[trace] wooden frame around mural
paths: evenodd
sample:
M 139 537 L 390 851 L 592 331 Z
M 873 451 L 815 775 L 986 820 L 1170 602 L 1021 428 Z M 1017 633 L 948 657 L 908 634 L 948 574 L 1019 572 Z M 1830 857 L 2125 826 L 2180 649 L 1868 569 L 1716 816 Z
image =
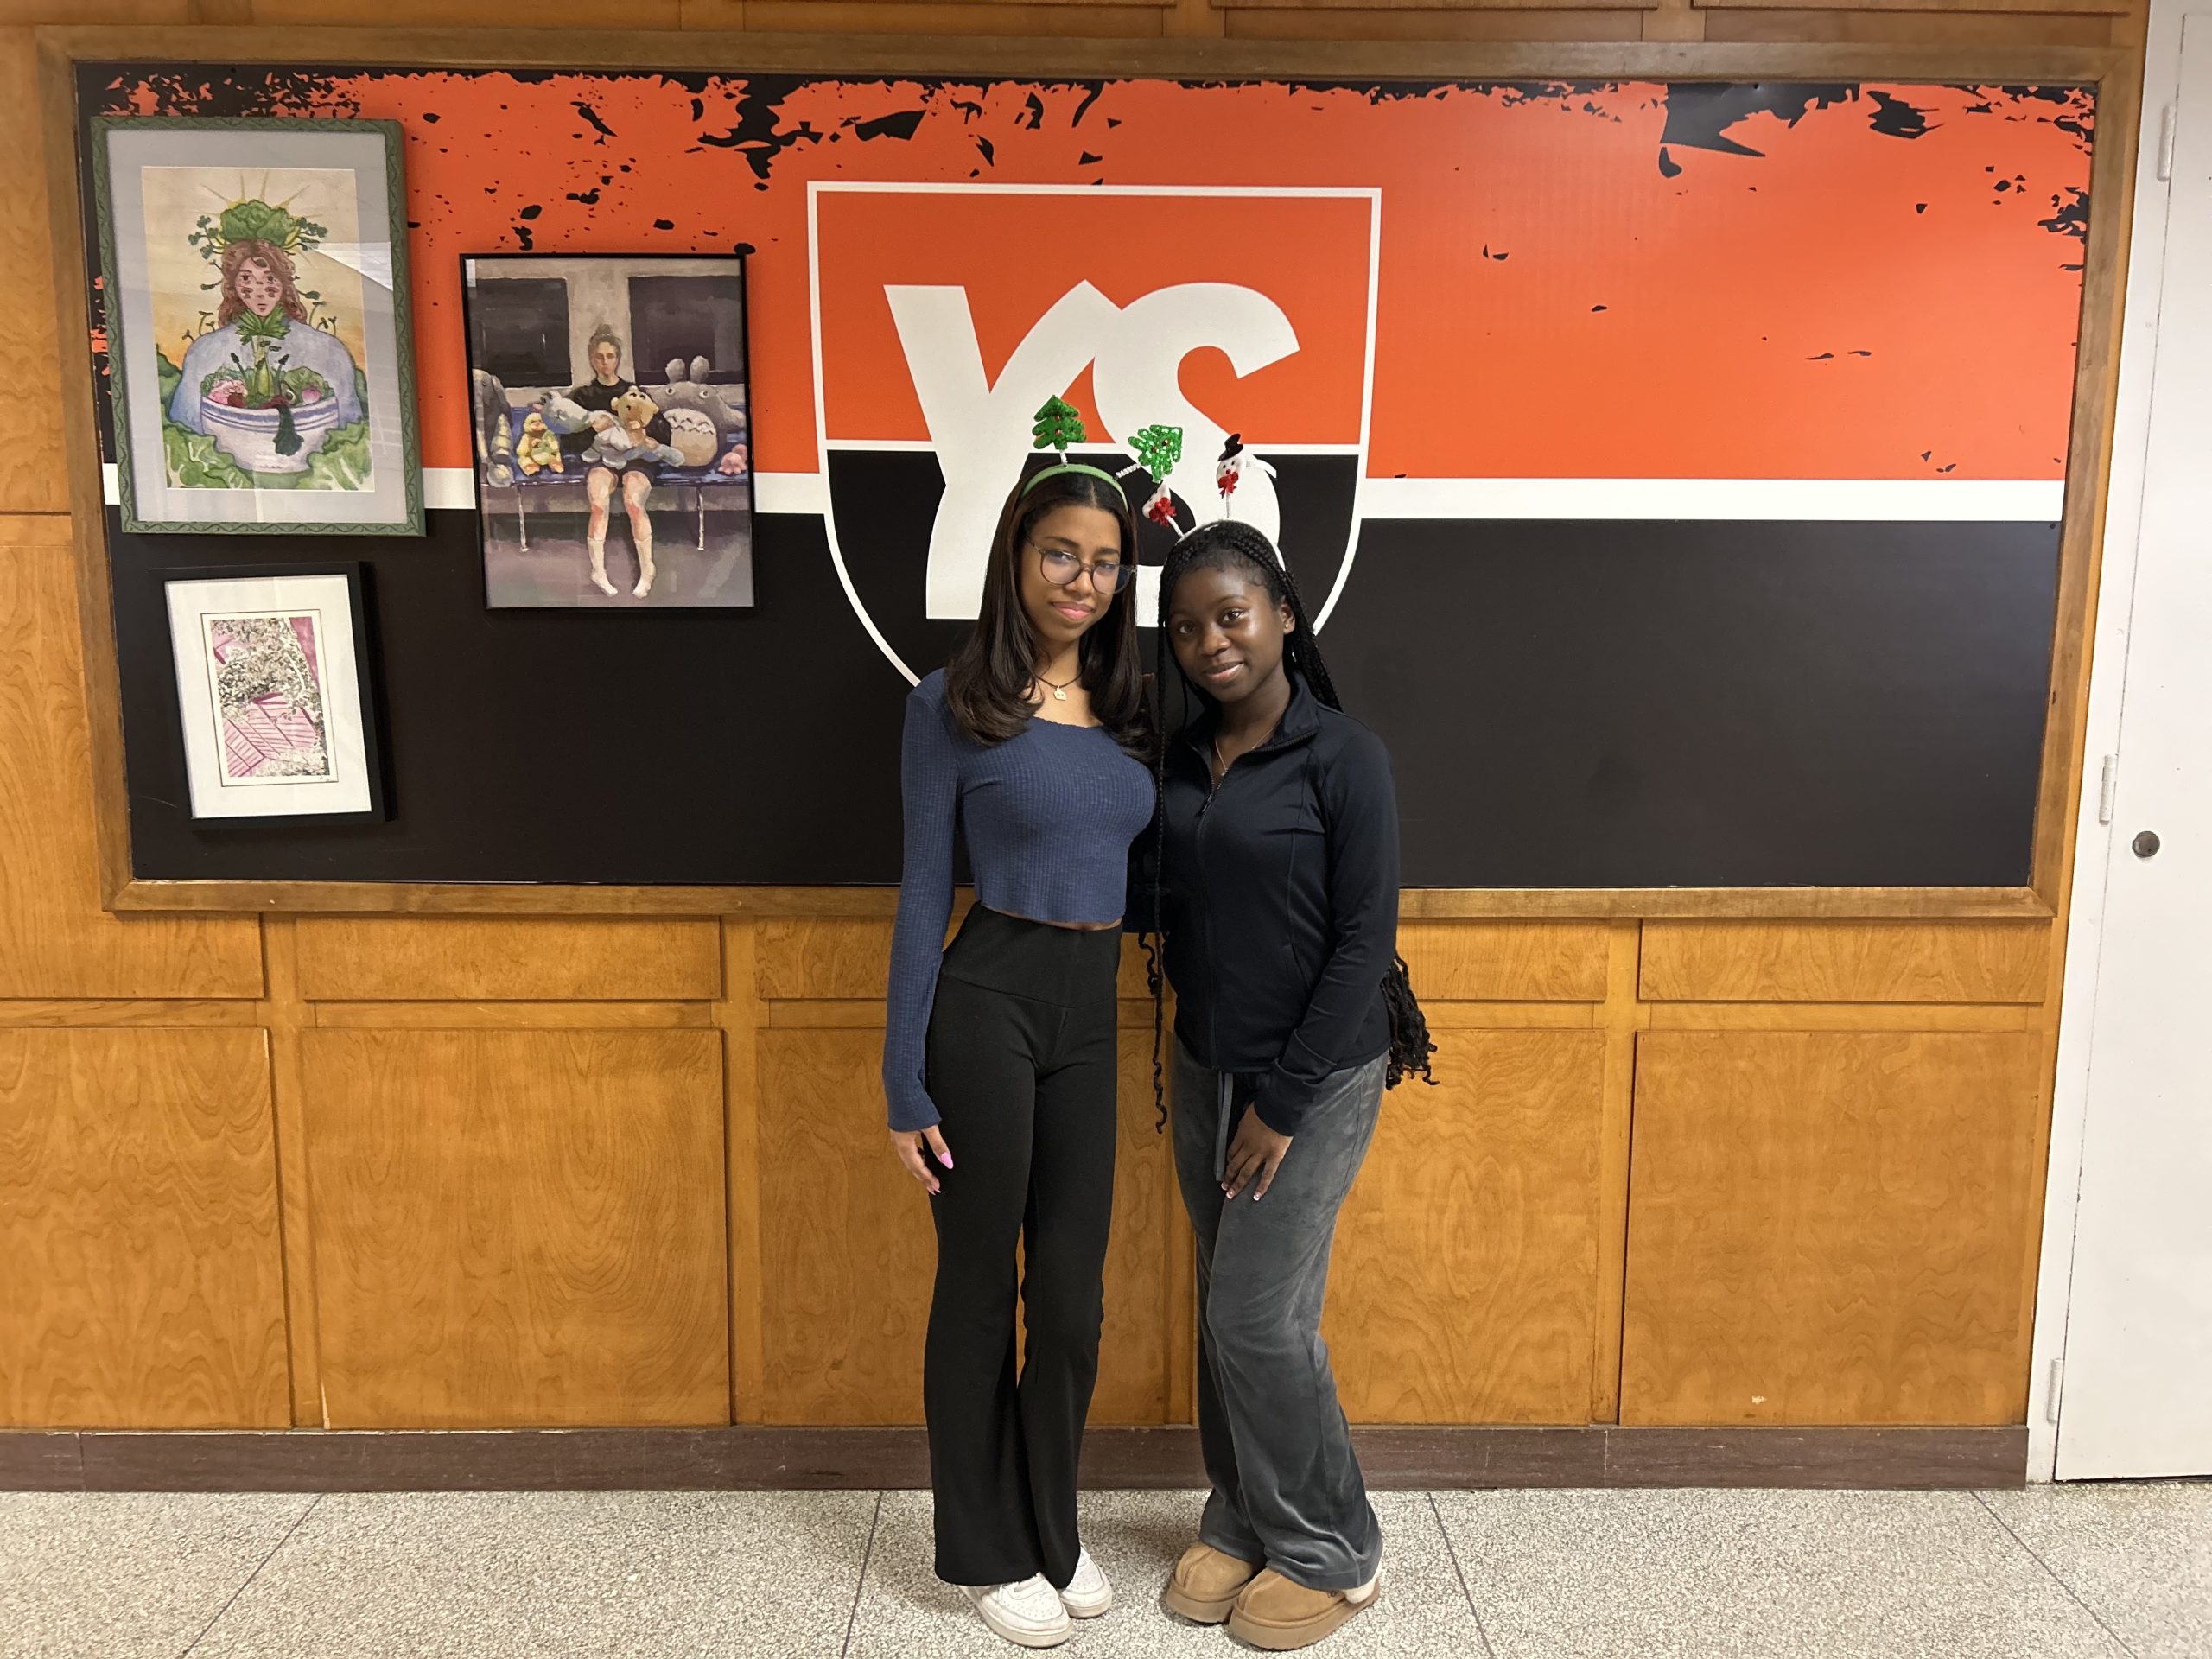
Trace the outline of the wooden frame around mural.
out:
M 216 63 L 347 60 L 433 67 L 745 68 L 759 72 L 1433 79 L 1901 79 L 1934 83 L 2063 81 L 2096 87 L 2099 141 L 2094 149 L 2082 317 L 2066 473 L 2050 683 L 2029 885 L 2003 887 L 1408 890 L 1401 911 L 1407 918 L 2037 918 L 2064 913 L 2079 799 L 2100 532 L 2112 436 L 2126 215 L 2140 111 L 2135 56 L 2110 48 L 1666 43 L 1494 43 L 961 38 L 543 30 L 302 29 L 276 35 L 255 28 L 67 26 L 36 29 L 60 340 L 81 338 L 84 255 L 72 66 L 114 57 Z M 116 912 L 885 916 L 895 908 L 896 889 L 137 880 L 131 873 L 119 696 L 92 395 L 86 375 L 62 375 L 103 903 Z

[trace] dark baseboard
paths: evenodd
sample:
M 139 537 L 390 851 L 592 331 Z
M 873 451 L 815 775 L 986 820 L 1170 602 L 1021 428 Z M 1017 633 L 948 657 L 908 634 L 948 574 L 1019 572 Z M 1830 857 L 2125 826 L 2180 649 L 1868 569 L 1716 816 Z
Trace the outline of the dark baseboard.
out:
M 918 1427 L 727 1427 L 435 1431 L 0 1431 L 0 1491 L 334 1491 L 465 1490 L 734 1490 L 922 1488 L 928 1484 L 927 1446 Z M 2016 1487 L 2025 1481 L 2024 1427 L 1372 1427 L 1354 1432 L 1369 1484 L 1379 1490 L 1517 1487 L 1847 1487 L 1938 1489 Z M 1095 1489 L 1198 1488 L 1205 1484 L 1194 1429 L 1170 1427 L 1094 1427 L 1085 1440 L 1083 1484 Z

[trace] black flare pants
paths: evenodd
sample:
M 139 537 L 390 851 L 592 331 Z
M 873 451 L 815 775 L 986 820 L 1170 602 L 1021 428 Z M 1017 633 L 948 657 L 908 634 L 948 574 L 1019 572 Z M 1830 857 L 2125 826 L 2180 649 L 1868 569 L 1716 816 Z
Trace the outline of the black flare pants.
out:
M 944 1581 L 974 1586 L 1016 1581 L 1040 1573 L 1058 1588 L 1072 1579 L 1078 1551 L 1076 1495 L 1080 1444 L 1096 1375 L 1116 1142 L 1116 985 L 1121 931 L 1060 929 L 977 906 L 970 910 L 941 965 L 927 1040 L 925 1079 L 954 1166 L 938 1171 L 942 1191 L 931 1201 L 939 1253 L 925 1348 L 924 1389 L 935 1501 L 936 1573 Z M 1025 1331 L 1018 1375 L 1014 1332 L 1017 1293 Z

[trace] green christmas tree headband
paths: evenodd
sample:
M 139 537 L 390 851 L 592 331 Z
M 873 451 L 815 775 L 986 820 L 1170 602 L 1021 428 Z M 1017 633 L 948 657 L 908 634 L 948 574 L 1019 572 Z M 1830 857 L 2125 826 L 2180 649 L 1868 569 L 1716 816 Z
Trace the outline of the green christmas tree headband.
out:
M 1097 478 L 1110 485 L 1127 504 L 1126 490 L 1113 474 L 1094 465 L 1065 461 L 1067 448 L 1084 442 L 1087 435 L 1079 412 L 1058 396 L 1053 396 L 1037 412 L 1033 427 L 1033 449 L 1055 451 L 1060 459 L 1027 478 L 1021 487 L 1024 496 L 1044 480 L 1058 475 L 1078 474 Z
M 1085 442 L 1086 434 L 1078 412 L 1057 395 L 1039 410 L 1033 429 L 1036 449 L 1053 448 L 1063 458 L 1032 475 L 1021 486 L 1024 496 L 1041 480 L 1057 474 L 1084 474 L 1111 484 L 1126 504 L 1129 499 L 1119 477 L 1139 472 L 1149 474 L 1154 487 L 1141 510 L 1141 517 L 1179 537 L 1186 534 L 1178 518 L 1169 476 L 1182 459 L 1184 429 L 1159 423 L 1144 426 L 1128 439 L 1137 460 L 1117 475 L 1094 466 L 1064 460 L 1068 447 Z M 1243 449 L 1238 436 L 1230 434 L 1216 475 L 1226 509 L 1243 471 L 1252 466 L 1272 474 L 1274 469 Z

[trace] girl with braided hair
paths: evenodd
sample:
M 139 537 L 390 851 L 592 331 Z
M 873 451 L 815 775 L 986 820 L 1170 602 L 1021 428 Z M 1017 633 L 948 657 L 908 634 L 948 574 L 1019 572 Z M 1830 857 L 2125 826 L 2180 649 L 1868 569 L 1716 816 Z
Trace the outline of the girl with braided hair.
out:
M 1200 1348 L 1198 1415 L 1211 1488 L 1199 1532 L 1162 1593 L 1167 1609 L 1272 1650 L 1308 1646 L 1375 1601 L 1382 1541 L 1351 1446 L 1319 1327 L 1335 1220 L 1369 1147 L 1386 1086 L 1427 1071 L 1433 1045 L 1395 947 L 1400 855 L 1394 784 L 1382 741 L 1344 712 L 1296 587 L 1270 541 L 1252 525 L 1224 520 L 1199 527 L 1178 543 L 1161 573 L 1160 688 L 1166 688 L 1168 652 L 1197 716 L 1158 751 L 1161 808 L 1150 836 L 1148 883 L 1166 978 L 1177 993 L 1172 1097 L 1177 1179 L 1197 1236 Z

